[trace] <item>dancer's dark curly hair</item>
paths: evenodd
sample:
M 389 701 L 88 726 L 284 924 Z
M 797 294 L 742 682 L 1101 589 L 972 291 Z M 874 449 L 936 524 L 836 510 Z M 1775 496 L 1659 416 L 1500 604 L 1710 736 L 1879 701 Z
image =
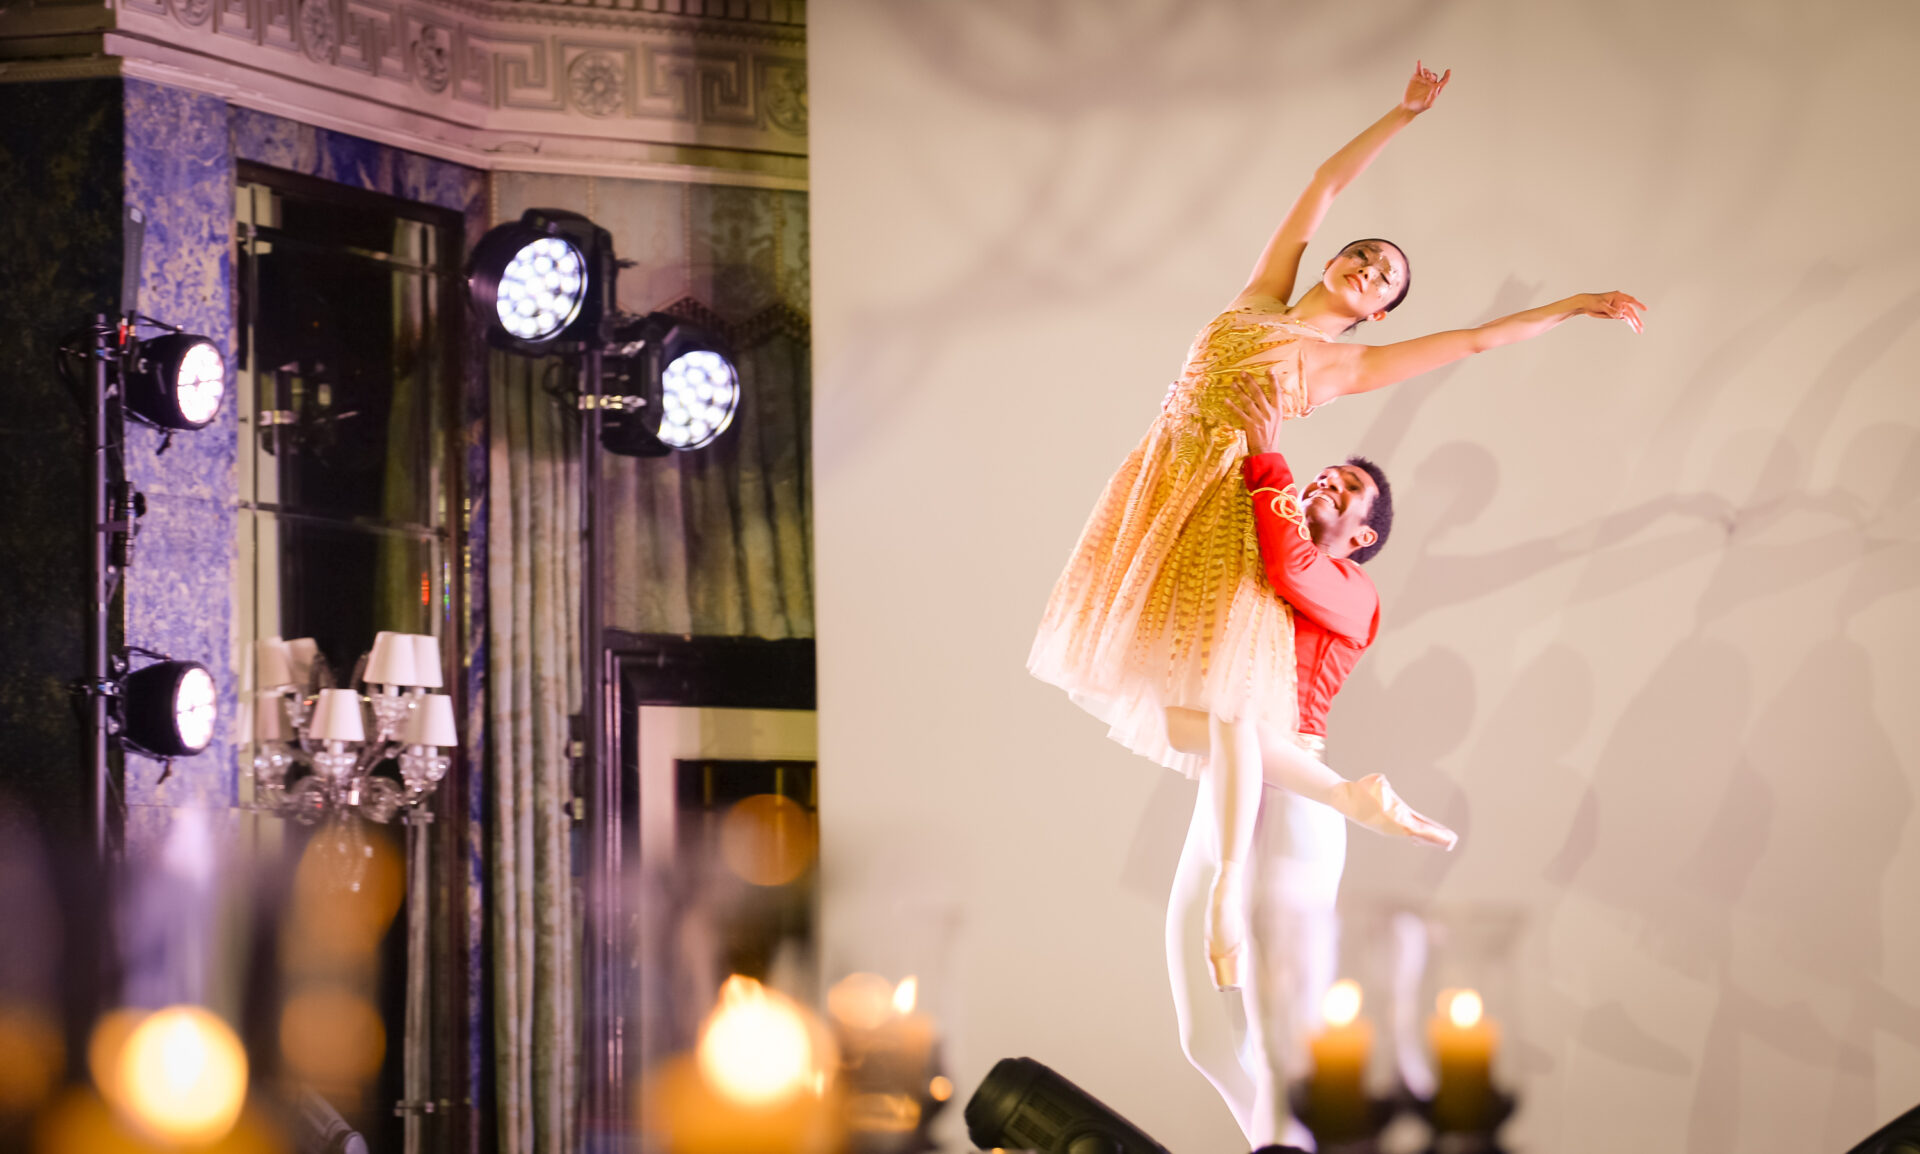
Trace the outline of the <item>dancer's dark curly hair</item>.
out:
M 1383 469 L 1369 459 L 1356 455 L 1349 458 L 1346 463 L 1366 472 L 1374 482 L 1376 493 L 1365 525 L 1375 531 L 1376 540 L 1371 544 L 1350 554 L 1350 559 L 1363 565 L 1379 552 L 1386 542 L 1391 530 L 1393 518 L 1393 507 L 1391 486 Z

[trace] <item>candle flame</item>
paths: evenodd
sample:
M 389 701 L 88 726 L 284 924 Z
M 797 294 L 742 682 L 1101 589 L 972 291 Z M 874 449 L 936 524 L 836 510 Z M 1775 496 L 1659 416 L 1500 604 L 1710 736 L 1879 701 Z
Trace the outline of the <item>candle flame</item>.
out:
M 1335 1027 L 1349 1026 L 1358 1016 L 1362 1003 L 1362 991 L 1357 982 L 1351 979 L 1342 979 L 1331 986 L 1323 996 L 1321 1004 L 1323 1016 L 1328 1025 Z
M 892 1004 L 896 1012 L 903 1016 L 911 1014 L 917 1002 L 917 976 L 910 975 L 901 980 L 894 992 Z
M 173 1144 L 200 1145 L 216 1141 L 234 1127 L 245 1099 L 249 1064 L 238 1037 L 222 1019 L 199 1006 L 179 1005 L 147 1015 L 127 1034 L 117 1057 L 114 1084 L 122 1111 L 149 1135 Z
M 1484 1005 L 1481 997 L 1476 991 L 1469 989 L 1450 991 L 1444 1000 L 1445 1011 L 1449 1019 L 1455 1027 L 1463 1029 L 1469 1028 L 1479 1023 L 1483 1015 Z
M 722 986 L 717 1006 L 706 1023 L 696 1050 L 697 1065 L 704 1078 L 719 1093 L 747 1107 L 771 1107 L 788 1099 L 814 1083 L 818 1070 L 807 1025 L 798 1008 L 782 995 L 765 989 L 758 981 L 734 974 Z

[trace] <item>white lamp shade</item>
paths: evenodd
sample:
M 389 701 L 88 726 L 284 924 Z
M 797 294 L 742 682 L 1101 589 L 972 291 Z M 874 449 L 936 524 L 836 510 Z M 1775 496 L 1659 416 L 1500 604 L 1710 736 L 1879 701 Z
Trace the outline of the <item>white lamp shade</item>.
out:
M 451 698 L 444 694 L 427 694 L 416 699 L 408 718 L 402 740 L 406 745 L 457 746 L 458 740 Z
M 405 686 L 415 685 L 414 650 L 410 635 L 381 631 L 376 635 L 364 674 L 364 680 L 370 684 Z
M 313 665 L 318 653 L 317 644 L 313 638 L 297 638 L 285 642 L 284 647 L 290 664 L 292 684 L 303 689 L 310 686 Z
M 287 644 L 279 636 L 255 641 L 253 645 L 255 665 L 255 687 L 262 690 L 282 688 L 294 684 L 293 664 Z
M 294 738 L 288 721 L 284 695 L 276 691 L 260 691 L 253 694 L 253 737 L 256 742 L 289 741 Z
M 350 689 L 325 689 L 320 691 L 310 726 L 309 735 L 312 740 L 357 742 L 366 740 L 361 703 L 358 693 Z
M 407 684 L 431 689 L 443 687 L 443 680 L 440 645 L 437 638 L 427 635 L 405 635 L 411 642 L 413 650 L 414 672 L 415 679 Z

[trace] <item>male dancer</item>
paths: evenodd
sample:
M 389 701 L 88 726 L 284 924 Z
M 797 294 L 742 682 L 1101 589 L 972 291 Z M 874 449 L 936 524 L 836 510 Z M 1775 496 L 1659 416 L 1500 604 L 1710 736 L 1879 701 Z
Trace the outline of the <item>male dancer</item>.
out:
M 1175 879 L 1167 927 L 1167 951 L 1183 1051 L 1216 1087 L 1251 1141 L 1311 1141 L 1286 1115 L 1286 1071 L 1303 1072 L 1303 1039 L 1313 1023 L 1318 995 L 1332 982 L 1338 952 L 1332 913 L 1345 855 L 1345 820 L 1322 802 L 1336 789 L 1369 793 L 1425 842 L 1451 847 L 1452 832 L 1415 814 L 1389 792 L 1378 789 L 1378 775 L 1348 783 L 1318 760 L 1330 703 L 1379 629 L 1379 595 L 1359 564 L 1380 551 L 1392 525 L 1392 492 L 1381 469 L 1360 457 L 1322 470 L 1296 499 L 1290 466 L 1275 448 L 1282 421 L 1277 404 L 1249 382 L 1234 406 L 1246 430 L 1249 454 L 1242 464 L 1264 569 L 1275 594 L 1293 605 L 1299 704 L 1298 741 L 1262 741 L 1267 750 L 1280 750 L 1288 764 L 1265 766 L 1270 789 L 1263 791 L 1249 886 L 1253 964 L 1244 969 L 1244 1035 L 1228 1001 L 1213 991 L 1204 963 L 1201 927 L 1215 869 L 1212 842 L 1217 823 L 1198 805 Z M 1195 711 L 1168 710 L 1169 739 L 1178 749 L 1207 750 L 1207 717 Z

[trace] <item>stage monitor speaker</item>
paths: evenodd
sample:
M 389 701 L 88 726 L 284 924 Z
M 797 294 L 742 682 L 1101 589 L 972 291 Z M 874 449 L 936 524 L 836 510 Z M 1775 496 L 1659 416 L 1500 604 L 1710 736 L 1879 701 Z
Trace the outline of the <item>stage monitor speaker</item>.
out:
M 1920 1106 L 1916 1106 L 1893 1120 L 1851 1150 L 1848 1154 L 1920 1154 Z
M 971 1140 L 982 1150 L 997 1148 L 1031 1150 L 1046 1154 L 1169 1154 L 1163 1147 L 1117 1113 L 1051 1069 L 1028 1057 L 1003 1059 L 994 1066 L 963 1112 Z

